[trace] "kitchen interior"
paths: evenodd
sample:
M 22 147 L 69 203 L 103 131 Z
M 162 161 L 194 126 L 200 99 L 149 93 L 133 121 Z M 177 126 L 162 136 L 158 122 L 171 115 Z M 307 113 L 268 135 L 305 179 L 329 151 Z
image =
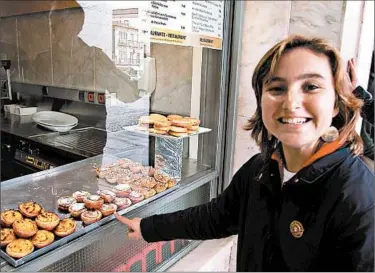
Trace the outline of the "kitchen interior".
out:
M 227 37 L 223 38 L 223 50 L 219 49 L 154 42 L 130 24 L 139 19 L 141 9 L 129 6 L 104 9 L 93 1 L 10 1 L 1 3 L 0 35 L 1 81 L 1 211 L 17 208 L 25 202 L 35 202 L 63 219 L 71 216 L 59 208 L 59 198 L 70 196 L 78 190 L 93 194 L 101 190 L 112 190 L 114 186 L 100 173 L 125 160 L 160 172 L 175 184 L 118 212 L 122 215 L 142 217 L 151 214 L 172 211 L 206 202 L 216 195 L 220 184 L 218 170 L 222 160 L 223 123 L 226 92 L 222 86 L 224 71 L 221 65 L 225 60 Z M 126 230 L 110 215 L 88 226 L 77 220 L 79 226 L 73 234 L 62 238 L 19 259 L 9 256 L 5 247 L 1 248 L 1 271 L 27 270 L 56 271 L 153 271 L 165 267 L 196 246 L 197 242 L 182 240 L 151 244 L 129 241 L 124 235 Z M 164 133 L 158 134 L 148 128 L 142 131 L 140 120 L 152 114 L 180 116 L 197 120 L 196 130 L 188 133 L 184 127 L 179 137 Z M 226 15 L 230 10 L 230 5 L 225 3 Z

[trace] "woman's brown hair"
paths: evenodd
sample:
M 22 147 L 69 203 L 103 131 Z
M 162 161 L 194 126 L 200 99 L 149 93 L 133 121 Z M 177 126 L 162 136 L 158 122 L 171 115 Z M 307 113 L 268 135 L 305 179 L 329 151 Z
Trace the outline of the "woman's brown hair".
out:
M 355 155 L 360 155 L 363 151 L 363 143 L 361 138 L 355 130 L 356 122 L 360 115 L 361 108 L 363 104 L 362 100 L 355 97 L 352 92 L 353 88 L 346 74 L 345 68 L 338 52 L 336 48 L 323 39 L 300 36 L 291 36 L 281 41 L 271 48 L 262 58 L 256 67 L 252 79 L 252 86 L 255 91 L 257 102 L 257 107 L 256 111 L 245 127 L 246 130 L 252 130 L 251 135 L 260 147 L 262 153 L 265 158 L 269 158 L 275 150 L 278 141 L 274 136 L 269 137 L 267 130 L 264 125 L 262 118 L 261 100 L 263 85 L 268 82 L 273 75 L 282 55 L 296 48 L 306 48 L 316 53 L 326 55 L 330 64 L 333 77 L 336 94 L 336 106 L 339 110 L 339 114 L 333 118 L 332 123 L 340 132 L 340 139 L 350 142 L 350 148 Z

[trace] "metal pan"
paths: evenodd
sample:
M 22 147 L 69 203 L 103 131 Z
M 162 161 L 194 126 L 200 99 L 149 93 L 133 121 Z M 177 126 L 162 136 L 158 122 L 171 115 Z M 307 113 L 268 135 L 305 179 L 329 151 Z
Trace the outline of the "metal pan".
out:
M 95 223 L 88 225 L 84 225 L 82 221 L 78 219 L 75 219 L 77 223 L 77 228 L 75 232 L 65 237 L 61 238 L 56 237 L 56 240 L 51 244 L 43 248 L 34 250 L 31 254 L 27 255 L 23 258 L 15 259 L 11 257 L 6 253 L 5 248 L 7 247 L 2 247 L 0 253 L 1 257 L 13 266 L 17 267 L 44 254 L 49 252 L 56 248 L 65 244 L 70 241 L 87 233 L 115 219 L 114 215 L 110 215 L 103 218 L 99 221 Z M 173 187 L 155 195 L 152 197 L 144 200 L 140 202 L 136 203 L 125 209 L 118 211 L 119 214 L 122 215 L 127 213 L 139 207 L 149 203 L 154 200 L 159 198 L 179 188 L 179 183 Z M 60 219 L 70 217 L 70 213 L 64 213 L 60 211 L 55 211 L 55 213 L 59 215 Z

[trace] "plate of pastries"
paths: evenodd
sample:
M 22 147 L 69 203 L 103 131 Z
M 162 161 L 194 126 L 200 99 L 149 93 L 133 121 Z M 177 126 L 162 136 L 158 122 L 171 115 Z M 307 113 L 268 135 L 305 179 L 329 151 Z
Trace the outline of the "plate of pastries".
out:
M 181 138 L 197 134 L 201 128 L 200 126 L 200 121 L 198 118 L 190 117 L 184 117 L 180 115 L 172 114 L 166 116 L 159 114 L 153 113 L 147 116 L 141 116 L 136 127 L 137 130 L 161 136 L 171 136 L 177 138 Z
M 1 212 L 1 246 L 9 256 L 16 259 L 21 258 L 31 253 L 35 250 L 45 247 L 51 244 L 57 239 L 68 236 L 76 231 L 77 225 L 76 221 L 71 218 L 67 218 L 61 219 L 58 214 L 50 211 L 46 211 L 40 204 L 32 201 L 28 201 L 20 204 L 17 209 L 8 209 Z
M 105 180 L 109 184 L 113 185 L 112 191 L 119 195 L 128 195 L 121 193 L 124 191 L 129 193 L 131 200 L 132 195 L 140 196 L 139 198 L 147 199 L 170 188 L 174 187 L 177 183 L 177 181 L 164 172 L 151 166 L 144 166 L 140 163 L 127 158 L 122 158 L 109 165 L 105 165 L 100 168 L 95 168 L 97 177 Z

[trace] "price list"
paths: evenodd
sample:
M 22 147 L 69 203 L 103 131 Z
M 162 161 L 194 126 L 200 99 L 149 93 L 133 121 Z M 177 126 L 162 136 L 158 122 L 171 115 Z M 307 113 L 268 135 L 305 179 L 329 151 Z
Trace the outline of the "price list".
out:
M 147 9 L 144 13 L 147 19 L 143 21 L 148 22 L 151 42 L 168 43 L 184 45 L 208 47 L 217 49 L 221 49 L 222 44 L 224 8 L 224 1 L 149 1 Z

